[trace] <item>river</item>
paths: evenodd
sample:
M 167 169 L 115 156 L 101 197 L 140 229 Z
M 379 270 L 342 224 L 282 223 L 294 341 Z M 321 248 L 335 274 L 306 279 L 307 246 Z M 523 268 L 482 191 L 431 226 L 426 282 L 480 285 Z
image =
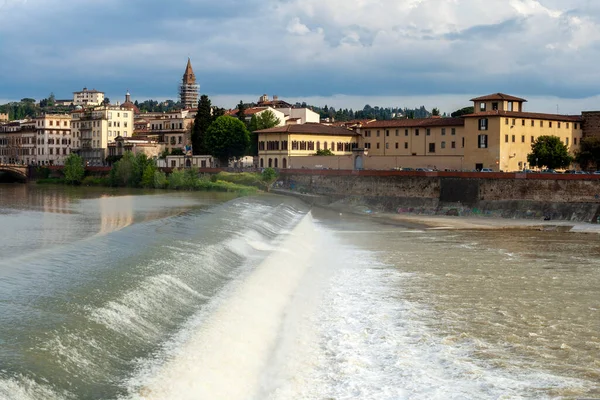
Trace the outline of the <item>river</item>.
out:
M 232 194 L 98 189 L 1 184 L 0 195 L 0 399 L 498 399 L 568 399 L 600 397 L 600 242 L 597 236 L 527 231 L 445 231 L 416 229 L 308 207 L 296 199 L 272 195 L 235 198 Z

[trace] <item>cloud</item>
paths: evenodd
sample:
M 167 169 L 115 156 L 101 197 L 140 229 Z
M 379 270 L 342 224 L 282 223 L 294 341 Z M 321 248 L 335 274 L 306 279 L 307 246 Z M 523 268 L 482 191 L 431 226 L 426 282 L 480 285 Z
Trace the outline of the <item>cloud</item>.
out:
M 570 98 L 591 98 L 600 92 L 600 79 L 595 71 L 600 59 L 600 4 L 583 0 L 256 0 L 236 1 L 178 0 L 167 3 L 156 0 L 106 1 L 81 0 L 76 3 L 59 0 L 0 0 L 0 59 L 0 76 L 10 78 L 0 86 L 0 98 L 45 97 L 51 90 L 61 98 L 86 85 L 118 94 L 126 89 L 156 97 L 174 97 L 188 56 L 192 61 L 203 92 L 224 95 L 239 93 L 274 93 L 292 98 L 344 95 L 354 98 L 409 98 L 479 94 L 501 91 L 531 96 Z

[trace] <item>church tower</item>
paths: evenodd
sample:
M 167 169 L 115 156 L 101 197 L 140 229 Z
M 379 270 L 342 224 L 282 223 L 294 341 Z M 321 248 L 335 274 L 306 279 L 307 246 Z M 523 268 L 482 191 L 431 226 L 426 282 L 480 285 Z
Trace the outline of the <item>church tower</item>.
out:
M 196 84 L 196 80 L 195 75 L 193 71 L 190 59 L 188 58 L 187 64 L 180 87 L 180 92 L 179 94 L 181 103 L 184 108 L 193 108 L 197 106 L 198 100 L 199 85 Z

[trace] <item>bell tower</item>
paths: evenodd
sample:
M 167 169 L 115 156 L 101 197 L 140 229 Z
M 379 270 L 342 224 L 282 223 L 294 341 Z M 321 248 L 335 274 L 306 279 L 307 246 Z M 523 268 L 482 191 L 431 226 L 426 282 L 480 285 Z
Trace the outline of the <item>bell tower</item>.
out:
M 182 80 L 180 87 L 179 95 L 181 103 L 184 108 L 192 108 L 197 106 L 198 100 L 199 85 L 196 82 L 196 78 L 192 68 L 191 62 L 189 58 L 188 59 L 187 64 Z

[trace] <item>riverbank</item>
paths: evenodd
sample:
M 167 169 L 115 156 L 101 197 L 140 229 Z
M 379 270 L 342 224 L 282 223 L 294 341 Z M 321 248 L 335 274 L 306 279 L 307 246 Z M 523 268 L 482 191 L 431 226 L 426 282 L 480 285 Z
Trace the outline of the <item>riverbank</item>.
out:
M 296 197 L 311 205 L 316 206 L 343 213 L 347 213 L 376 219 L 383 223 L 394 223 L 421 229 L 436 230 L 520 230 L 549 231 L 579 233 L 591 233 L 600 234 L 600 225 L 577 221 L 528 219 L 518 218 L 503 218 L 488 216 L 458 216 L 404 213 L 394 213 L 381 211 L 374 209 L 368 205 L 359 203 L 342 200 L 334 202 L 330 202 L 327 196 L 323 196 L 280 189 L 276 189 L 272 191 L 278 194 Z

